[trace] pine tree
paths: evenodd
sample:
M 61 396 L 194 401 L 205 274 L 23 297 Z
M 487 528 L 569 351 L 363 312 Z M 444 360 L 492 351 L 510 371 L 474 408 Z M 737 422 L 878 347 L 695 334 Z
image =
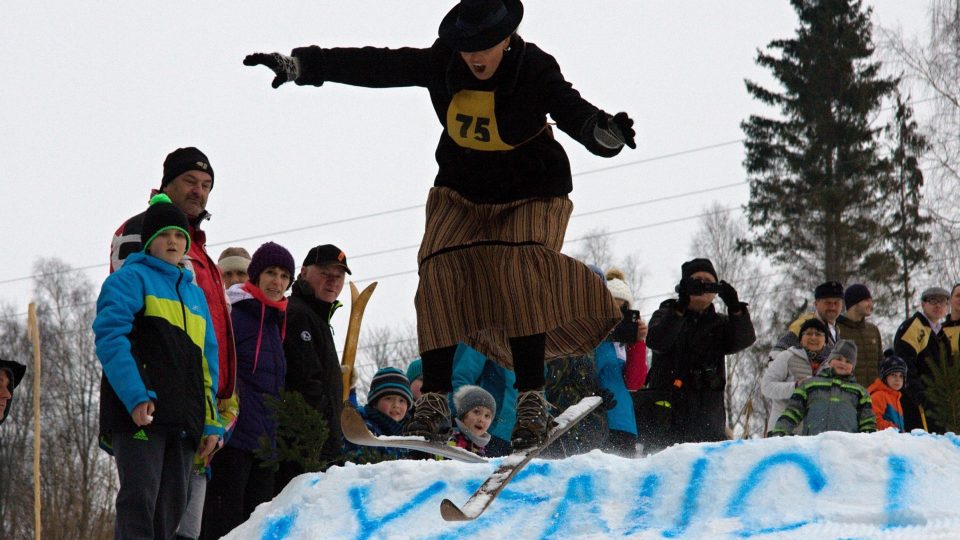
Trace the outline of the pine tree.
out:
M 262 466 L 276 469 L 281 461 L 289 461 L 299 464 L 307 472 L 314 472 L 322 470 L 329 464 L 321 458 L 321 450 L 329 434 L 329 430 L 326 421 L 317 410 L 310 406 L 299 392 L 281 390 L 279 397 L 267 396 L 265 402 L 277 426 L 276 445 L 265 434 L 259 438 L 260 448 L 254 453 L 264 462 Z
M 791 0 L 800 22 L 795 39 L 773 40 L 767 48 L 781 51 L 779 57 L 760 50 L 756 63 L 769 69 L 783 88 L 778 93 L 746 80 L 747 91 L 756 99 L 780 109 L 782 120 L 753 115 L 741 125 L 747 136 L 745 166 L 749 175 L 751 193 L 746 215 L 755 234 L 740 245 L 747 250 L 758 249 L 791 269 L 800 282 L 811 285 L 827 279 L 844 280 L 867 271 L 874 253 L 883 246 L 883 225 L 879 217 L 884 203 L 877 179 L 886 175 L 890 165 L 879 155 L 877 139 L 880 129 L 871 127 L 870 120 L 897 81 L 879 76 L 880 63 L 871 61 L 873 53 L 869 9 L 864 10 L 860 0 Z M 878 269 L 870 269 L 872 274 L 884 274 Z M 882 275 L 886 281 L 893 275 Z
M 909 103 L 897 92 L 895 99 L 895 114 L 886 131 L 893 146 L 891 151 L 892 173 L 889 177 L 885 198 L 889 206 L 887 217 L 890 259 L 895 260 L 899 271 L 894 289 L 903 300 L 904 317 L 909 317 L 914 294 L 911 285 L 911 274 L 929 260 L 928 244 L 931 237 L 928 227 L 931 220 L 930 216 L 920 212 L 924 176 L 919 167 L 919 160 L 930 148 L 928 141 L 920 132 Z
M 925 411 L 926 416 L 931 420 L 942 426 L 945 432 L 960 433 L 960 363 L 938 361 L 930 363 L 930 375 L 923 375 L 922 379 L 925 386 L 925 395 L 928 401 L 928 407 Z

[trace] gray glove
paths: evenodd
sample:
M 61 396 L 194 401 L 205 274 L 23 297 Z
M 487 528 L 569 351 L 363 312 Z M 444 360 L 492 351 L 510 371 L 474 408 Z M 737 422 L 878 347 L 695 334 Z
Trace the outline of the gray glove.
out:
M 271 84 L 273 88 L 277 88 L 281 85 L 289 81 L 294 81 L 299 77 L 300 71 L 300 64 L 297 58 L 277 53 L 254 53 L 245 57 L 243 63 L 248 66 L 263 65 L 271 69 L 276 75 Z
M 624 112 L 620 112 L 612 116 L 603 111 L 599 111 L 597 115 L 597 120 L 594 130 L 594 136 L 597 142 L 602 146 L 609 149 L 619 149 L 625 144 L 632 149 L 636 149 L 635 136 L 636 134 L 633 128 L 634 121 Z

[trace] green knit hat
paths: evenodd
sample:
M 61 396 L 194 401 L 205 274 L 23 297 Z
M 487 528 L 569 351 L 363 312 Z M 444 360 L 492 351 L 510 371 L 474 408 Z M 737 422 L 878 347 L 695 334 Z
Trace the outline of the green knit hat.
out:
M 141 232 L 141 239 L 146 239 L 143 243 L 143 250 L 147 251 L 150 244 L 160 233 L 169 229 L 179 229 L 187 238 L 186 252 L 190 247 L 190 234 L 188 230 L 189 225 L 186 215 L 174 204 L 168 195 L 162 193 L 154 196 L 150 200 L 150 205 L 144 216 Z

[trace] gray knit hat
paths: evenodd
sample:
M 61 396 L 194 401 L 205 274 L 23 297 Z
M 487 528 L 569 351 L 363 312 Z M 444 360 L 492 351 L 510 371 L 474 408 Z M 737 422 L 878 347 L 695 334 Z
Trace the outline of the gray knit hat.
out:
M 856 365 L 857 357 L 857 349 L 856 345 L 852 340 L 844 339 L 838 339 L 826 360 L 826 364 L 829 364 L 834 358 L 843 357 L 847 359 L 851 364 Z
M 470 385 L 466 385 L 459 388 L 454 394 L 453 400 L 456 412 L 458 418 L 462 418 L 467 413 L 476 407 L 481 406 L 485 407 L 491 410 L 492 413 L 495 417 L 497 408 L 495 400 L 491 394 L 479 386 Z

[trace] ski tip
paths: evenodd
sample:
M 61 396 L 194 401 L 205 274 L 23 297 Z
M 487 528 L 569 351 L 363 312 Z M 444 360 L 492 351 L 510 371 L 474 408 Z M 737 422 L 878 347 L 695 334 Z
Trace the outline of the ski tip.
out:
M 469 521 L 473 519 L 462 512 L 458 506 L 448 499 L 444 499 L 441 503 L 441 516 L 446 521 Z

